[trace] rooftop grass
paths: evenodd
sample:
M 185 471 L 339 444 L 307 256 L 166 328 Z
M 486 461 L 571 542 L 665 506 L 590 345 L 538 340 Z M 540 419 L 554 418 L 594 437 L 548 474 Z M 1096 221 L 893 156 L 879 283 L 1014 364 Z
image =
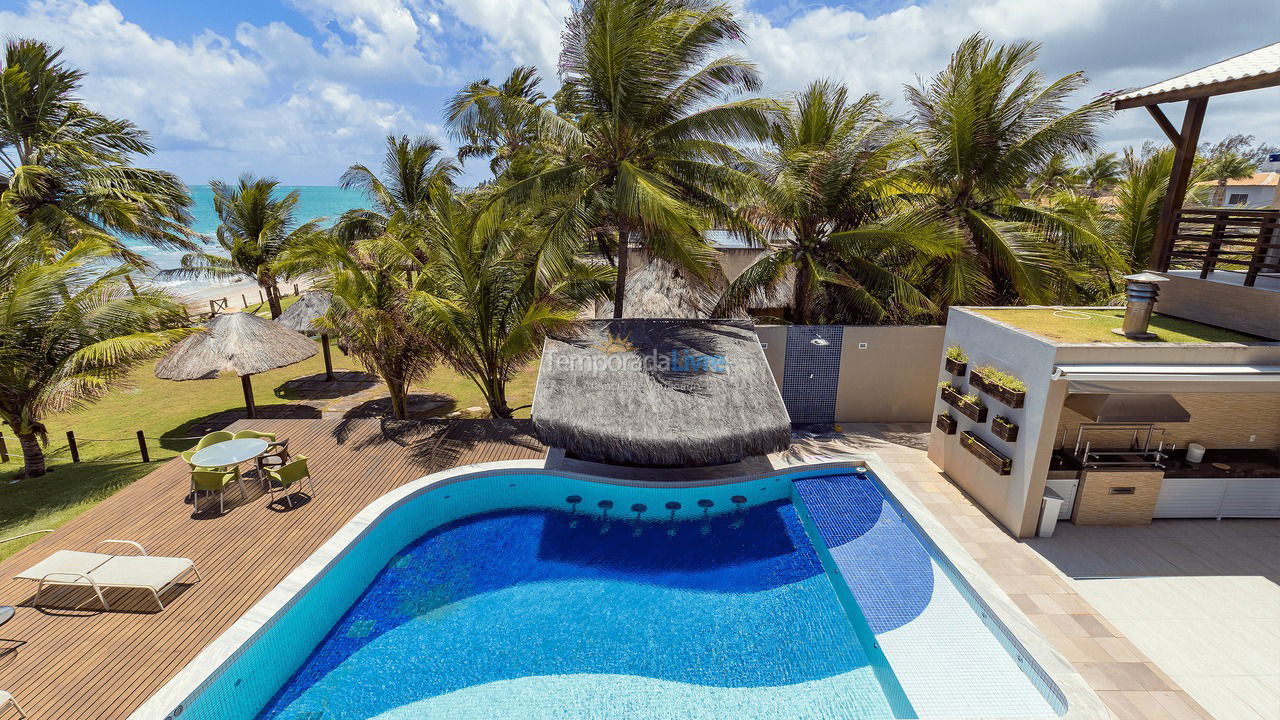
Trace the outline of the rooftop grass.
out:
M 194 433 L 188 428 L 211 415 L 244 408 L 240 380 L 233 375 L 181 383 L 155 378 L 153 362 L 131 373 L 129 386 L 82 410 L 48 417 L 49 444 L 45 449 L 51 473 L 11 483 L 22 467 L 22 455 L 10 428 L 0 425 L 10 458 L 0 465 L 0 539 L 35 530 L 57 527 L 194 444 L 192 440 L 176 440 Z M 482 395 L 473 382 L 442 365 L 412 392 L 448 395 L 454 399 L 437 410 L 439 416 L 477 406 L 488 409 Z M 301 401 L 277 390 L 289 379 L 324 373 L 321 353 L 298 364 L 254 376 L 255 404 L 260 408 Z M 509 402 L 515 407 L 530 404 L 537 373 L 536 363 L 513 380 L 508 389 Z M 334 349 L 332 356 L 335 370 L 360 370 L 359 363 Z M 152 462 L 142 464 L 135 435 L 139 429 L 145 433 Z M 0 544 L 0 559 L 9 556 L 38 537 Z M 71 429 L 76 435 L 81 462 L 72 464 L 65 435 Z M 517 412 L 517 417 L 529 417 L 528 408 Z
M 976 313 L 1006 323 L 1056 342 L 1067 343 L 1127 343 L 1162 342 L 1185 343 L 1226 342 L 1252 343 L 1261 342 L 1256 337 L 1191 321 L 1154 314 L 1148 329 L 1158 337 L 1150 341 L 1131 340 L 1110 331 L 1123 325 L 1124 309 L 1072 309 L 1011 307 L 990 309 L 973 309 Z

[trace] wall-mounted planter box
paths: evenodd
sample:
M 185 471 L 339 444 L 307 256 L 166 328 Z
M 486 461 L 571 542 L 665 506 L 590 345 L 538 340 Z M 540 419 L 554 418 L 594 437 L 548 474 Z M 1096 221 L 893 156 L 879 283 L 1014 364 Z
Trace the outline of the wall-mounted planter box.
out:
M 989 467 L 1001 475 L 1011 475 L 1012 460 L 969 431 L 965 431 L 960 434 L 960 443 L 963 447 Z
M 954 360 L 950 358 L 944 358 L 944 364 L 946 369 L 951 375 L 963 377 L 966 373 L 967 369 L 967 363 Z
M 1019 426 L 1012 423 L 1004 423 L 998 418 L 993 418 L 991 426 L 994 435 L 999 438 L 1008 442 L 1016 442 L 1019 432 Z
M 951 388 L 943 387 L 940 394 L 942 399 L 962 414 L 976 422 L 985 422 L 988 410 L 986 406 L 977 403 L 973 403 L 966 400 L 955 390 Z
M 936 417 L 935 426 L 947 435 L 954 435 L 957 430 L 957 420 L 945 414 L 940 414 Z
M 978 391 L 988 394 L 1011 408 L 1020 408 L 1024 406 L 1026 392 L 1012 390 L 997 384 L 983 375 L 979 369 L 974 369 L 970 374 L 970 381 L 971 387 Z

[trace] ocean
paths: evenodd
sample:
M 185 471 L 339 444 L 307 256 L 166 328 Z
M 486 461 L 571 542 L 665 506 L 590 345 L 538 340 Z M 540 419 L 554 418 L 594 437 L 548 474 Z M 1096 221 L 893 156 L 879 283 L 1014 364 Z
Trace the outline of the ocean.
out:
M 335 219 L 345 211 L 369 205 L 369 200 L 361 191 L 344 189 L 334 186 L 279 186 L 276 191 L 282 196 L 297 189 L 301 197 L 295 209 L 295 221 L 299 224 L 318 218 Z M 192 229 L 197 233 L 212 237 L 219 223 L 213 207 L 213 193 L 207 185 L 190 186 L 190 191 L 195 204 L 191 209 L 193 217 Z M 161 249 L 136 241 L 130 241 L 129 246 L 159 268 L 170 268 L 178 266 L 183 252 Z M 211 281 L 203 280 L 157 281 L 157 283 L 181 292 L 210 285 Z M 220 251 L 214 243 L 207 247 L 213 252 Z

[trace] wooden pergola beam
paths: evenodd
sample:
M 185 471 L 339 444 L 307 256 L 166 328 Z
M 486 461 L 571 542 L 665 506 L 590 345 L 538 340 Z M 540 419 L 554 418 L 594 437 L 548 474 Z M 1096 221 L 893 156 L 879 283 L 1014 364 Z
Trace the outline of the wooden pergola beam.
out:
M 1146 105 L 1146 109 L 1174 146 L 1177 147 L 1181 145 L 1182 140 L 1181 136 L 1158 105 Z
M 1160 271 L 1168 269 L 1170 251 L 1178 220 L 1178 214 L 1183 205 L 1193 166 L 1198 141 L 1208 102 L 1207 96 L 1189 100 L 1184 114 L 1181 131 L 1175 134 L 1178 139 L 1174 144 L 1175 152 L 1171 176 L 1153 241 L 1149 264 L 1150 269 Z
M 1193 87 L 1174 90 L 1115 101 L 1113 105 L 1115 110 L 1119 110 L 1165 103 L 1204 99 L 1214 96 L 1264 88 L 1280 85 L 1280 72 L 1272 72 Z

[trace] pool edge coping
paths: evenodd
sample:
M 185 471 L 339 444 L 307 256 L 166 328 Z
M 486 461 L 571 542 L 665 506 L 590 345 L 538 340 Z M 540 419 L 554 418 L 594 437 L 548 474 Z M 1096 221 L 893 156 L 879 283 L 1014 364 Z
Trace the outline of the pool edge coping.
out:
M 607 478 L 545 467 L 545 459 L 498 461 L 465 465 L 426 475 L 386 492 L 366 505 L 205 647 L 128 716 L 128 720 L 169 720 L 176 718 L 230 666 L 269 627 L 360 540 L 377 521 L 414 496 L 461 480 L 510 472 L 534 472 L 617 486 L 650 487 L 703 487 L 740 483 L 762 478 L 866 467 L 879 481 L 963 579 L 1053 683 L 1066 700 L 1067 711 L 1058 717 L 1068 720 L 1105 719 L 1111 717 L 1102 702 L 1072 665 L 1063 657 L 985 571 L 874 451 L 865 451 L 846 459 L 774 467 L 767 471 L 736 476 L 683 482 Z
M 875 451 L 864 451 L 853 464 L 862 464 L 869 468 L 907 513 L 917 526 L 944 556 L 982 602 L 987 605 L 996 618 L 1057 687 L 1066 702 L 1066 712 L 1058 717 L 1067 720 L 1109 720 L 1112 716 L 1105 704 L 1071 662 L 1067 660 L 968 551 L 936 517 L 926 503 L 919 499 Z M 823 463 L 829 466 L 846 465 L 850 463 Z M 809 469 L 815 465 L 803 465 Z

